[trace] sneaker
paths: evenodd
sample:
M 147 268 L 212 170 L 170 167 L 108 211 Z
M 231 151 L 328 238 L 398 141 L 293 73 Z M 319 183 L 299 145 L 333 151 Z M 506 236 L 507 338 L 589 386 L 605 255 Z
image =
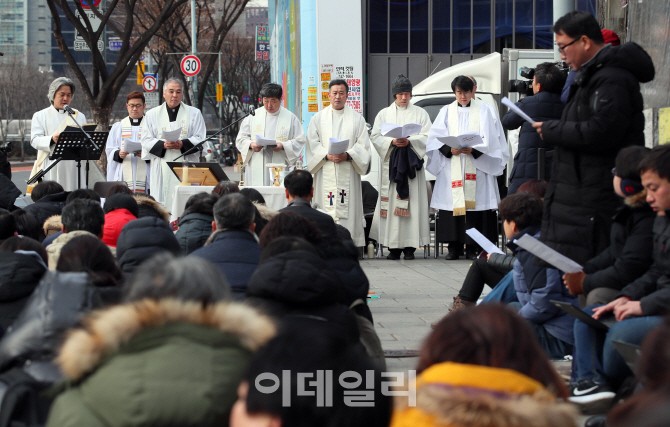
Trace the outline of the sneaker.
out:
M 567 399 L 571 402 L 579 406 L 581 410 L 584 414 L 602 414 L 607 412 L 610 407 L 615 395 L 611 388 L 606 384 L 598 384 L 590 379 L 582 379 L 571 386 L 571 396 Z

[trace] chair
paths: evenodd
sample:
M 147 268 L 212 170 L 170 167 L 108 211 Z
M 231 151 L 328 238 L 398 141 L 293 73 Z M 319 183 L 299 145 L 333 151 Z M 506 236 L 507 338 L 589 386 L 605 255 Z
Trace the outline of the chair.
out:
M 127 187 L 127 183 L 124 181 L 100 181 L 95 183 L 93 190 L 102 198 L 107 198 L 107 195 L 111 187 L 118 184 L 121 184 Z

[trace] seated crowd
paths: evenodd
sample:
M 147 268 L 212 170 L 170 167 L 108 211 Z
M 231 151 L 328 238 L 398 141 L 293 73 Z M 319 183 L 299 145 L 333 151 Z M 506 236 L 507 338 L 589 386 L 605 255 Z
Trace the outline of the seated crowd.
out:
M 515 242 L 525 235 L 539 237 L 546 183 L 532 180 L 501 201 L 499 211 L 509 249 L 508 255 L 492 255 L 474 261 L 450 312 L 436 324 L 422 346 L 415 373 L 391 380 L 367 298 L 370 286 L 349 233 L 326 214 L 312 207 L 313 179 L 309 171 L 295 170 L 284 178 L 288 206 L 276 212 L 266 206 L 260 193 L 223 181 L 210 193 L 192 195 L 180 219 L 171 225 L 167 211 L 146 194 L 134 194 L 123 184 L 112 188 L 104 201 L 89 189 L 66 193 L 56 182 L 41 182 L 31 193 L 35 203 L 24 209 L 0 210 L 0 386 L 19 382 L 37 393 L 4 392 L 0 409 L 0 418 L 32 425 L 67 426 L 369 426 L 576 426 L 579 409 L 586 413 L 608 413 L 607 426 L 661 425 L 670 400 L 670 321 L 663 318 L 670 309 L 669 219 L 670 205 L 670 146 L 650 150 L 640 147 L 624 148 L 617 157 L 612 187 L 624 202 L 615 214 L 609 247 L 577 273 L 564 273 L 542 262 Z M 580 308 L 606 326 L 599 330 L 556 306 L 555 301 Z M 618 343 L 642 347 L 636 373 L 617 349 Z M 567 383 L 549 361 L 572 357 L 571 381 Z M 485 284 L 493 288 L 478 306 Z

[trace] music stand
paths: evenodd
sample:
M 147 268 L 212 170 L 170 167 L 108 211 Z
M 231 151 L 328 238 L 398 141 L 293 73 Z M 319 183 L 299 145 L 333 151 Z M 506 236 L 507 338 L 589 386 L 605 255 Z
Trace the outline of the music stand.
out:
M 56 160 L 55 164 L 62 160 L 73 160 L 77 162 L 77 187 L 81 189 L 81 161 L 86 160 L 86 188 L 88 188 L 89 172 L 89 161 L 94 161 L 99 160 L 102 150 L 106 143 L 109 132 L 89 132 L 91 138 L 97 145 L 99 149 L 93 148 L 87 139 L 87 135 L 80 131 L 65 131 L 60 134 L 49 160 Z
M 182 185 L 198 184 L 202 186 L 214 186 L 223 181 L 229 181 L 229 179 L 221 167 L 218 163 L 205 163 L 177 162 L 168 162 L 168 165 L 177 178 L 179 179 Z M 188 166 L 185 178 L 184 176 L 184 166 Z

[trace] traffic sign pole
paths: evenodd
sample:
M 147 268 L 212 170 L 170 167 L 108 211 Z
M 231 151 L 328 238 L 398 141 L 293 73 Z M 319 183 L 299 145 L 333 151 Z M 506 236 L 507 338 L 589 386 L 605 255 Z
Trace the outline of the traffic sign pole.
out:
M 197 38 L 196 15 L 196 5 L 195 0 L 191 0 L 191 35 L 192 53 L 194 57 L 197 52 Z M 197 101 L 197 94 L 198 90 L 197 79 L 197 72 L 193 77 L 193 83 L 192 87 L 195 100 L 192 103 L 194 107 L 198 108 Z

